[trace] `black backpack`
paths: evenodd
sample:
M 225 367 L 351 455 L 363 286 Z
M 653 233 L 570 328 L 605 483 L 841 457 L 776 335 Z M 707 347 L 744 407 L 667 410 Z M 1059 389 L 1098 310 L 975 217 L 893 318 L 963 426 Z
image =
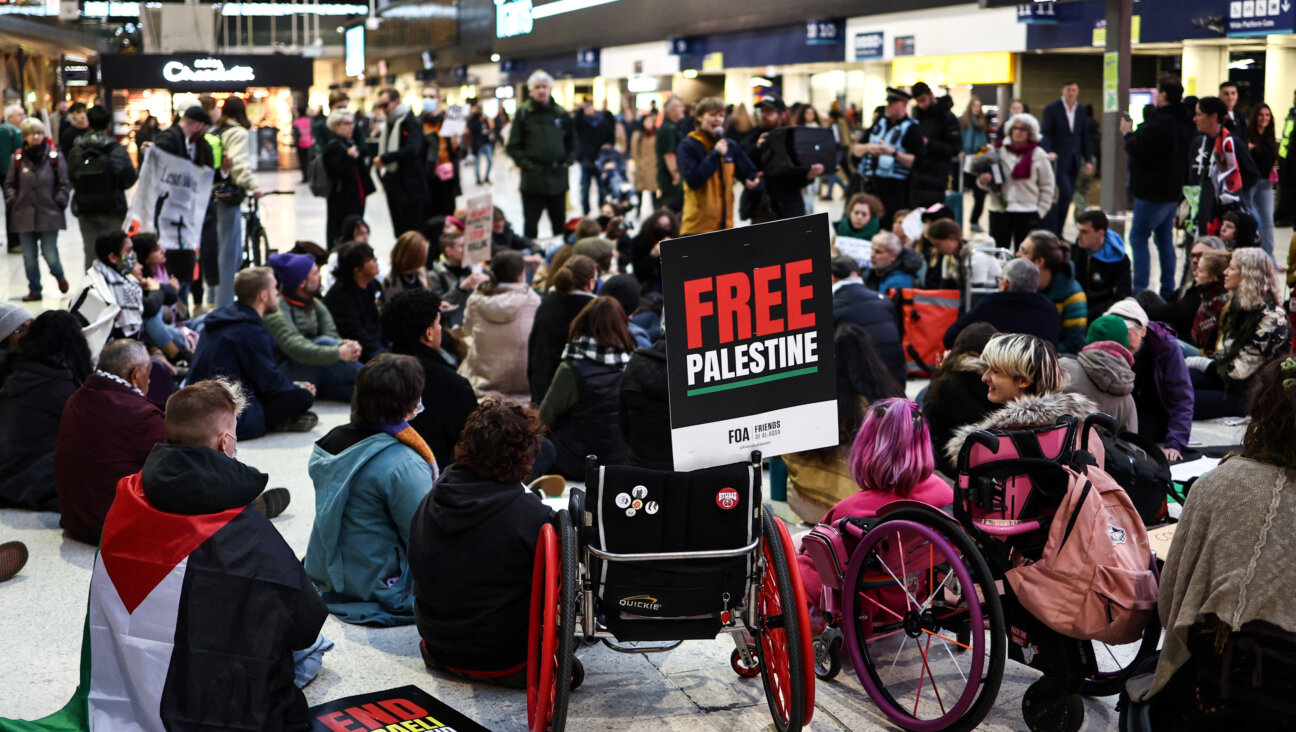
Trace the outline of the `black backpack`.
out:
M 1173 487 L 1169 463 L 1159 446 L 1149 438 L 1127 431 L 1114 435 L 1104 430 L 1099 430 L 1105 453 L 1105 470 L 1127 493 L 1146 527 L 1165 522 L 1167 515 L 1166 499 Z
M 117 202 L 117 194 L 112 173 L 110 156 L 113 150 L 112 145 L 98 144 L 88 145 L 76 144 L 68 158 L 68 172 L 74 193 L 73 202 L 74 214 L 111 212 L 115 207 Z

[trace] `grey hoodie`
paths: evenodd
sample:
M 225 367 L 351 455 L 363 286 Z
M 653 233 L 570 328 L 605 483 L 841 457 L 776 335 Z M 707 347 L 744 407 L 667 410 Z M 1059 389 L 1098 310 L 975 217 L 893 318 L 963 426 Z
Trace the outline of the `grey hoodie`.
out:
M 1075 356 L 1061 357 L 1060 363 L 1071 379 L 1068 391 L 1084 395 L 1094 401 L 1100 411 L 1114 417 L 1123 431 L 1138 432 L 1137 412 L 1132 394 L 1135 376 L 1131 366 L 1118 356 L 1102 350 L 1088 349 Z

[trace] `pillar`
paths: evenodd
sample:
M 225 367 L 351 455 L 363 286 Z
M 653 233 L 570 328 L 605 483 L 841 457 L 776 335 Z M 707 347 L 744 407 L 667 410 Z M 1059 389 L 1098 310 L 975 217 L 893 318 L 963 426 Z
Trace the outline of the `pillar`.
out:
M 1105 173 L 1101 188 L 1101 208 L 1109 214 L 1128 209 L 1126 175 L 1111 173 L 1127 170 L 1128 164 L 1120 130 L 1120 122 L 1128 104 L 1131 69 L 1131 46 L 1132 0 L 1107 0 L 1106 17 L 1106 45 L 1104 57 L 1104 72 L 1106 76 L 1108 59 L 1114 60 L 1116 64 L 1115 101 L 1107 98 L 1114 91 L 1107 87 L 1105 77 L 1101 153 L 1102 169 Z M 1108 109 L 1107 101 L 1113 101 L 1117 109 Z M 1063 213 L 1070 202 L 1061 202 Z
M 1273 111 L 1277 131 L 1281 134 L 1283 120 L 1287 111 L 1293 104 L 1293 93 L 1296 89 L 1296 39 L 1289 35 L 1271 35 L 1267 37 L 1265 65 L 1265 101 Z
M 811 97 L 810 74 L 798 72 L 785 72 L 782 76 L 782 97 L 789 107 L 796 102 L 810 103 Z
M 1182 62 L 1183 83 L 1186 96 L 1214 96 L 1218 94 L 1219 84 L 1228 79 L 1228 49 L 1222 41 L 1210 40 L 1184 40 Z

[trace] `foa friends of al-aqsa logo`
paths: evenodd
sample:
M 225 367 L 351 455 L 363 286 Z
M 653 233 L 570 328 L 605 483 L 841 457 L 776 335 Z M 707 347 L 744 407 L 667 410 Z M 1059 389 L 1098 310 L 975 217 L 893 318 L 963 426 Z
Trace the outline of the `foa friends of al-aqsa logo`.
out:
M 815 313 L 811 305 L 813 289 L 808 280 L 813 268 L 813 259 L 807 258 L 784 263 L 688 280 L 683 283 L 685 302 L 687 396 L 691 397 L 814 373 L 818 370 L 820 355 Z M 713 327 L 717 336 L 714 345 L 706 343 L 705 333 Z

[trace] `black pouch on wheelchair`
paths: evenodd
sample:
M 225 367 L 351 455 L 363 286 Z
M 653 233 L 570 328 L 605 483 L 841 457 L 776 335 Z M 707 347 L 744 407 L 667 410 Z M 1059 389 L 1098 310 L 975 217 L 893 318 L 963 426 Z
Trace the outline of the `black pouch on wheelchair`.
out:
M 1067 637 L 1053 630 L 1022 607 L 1006 581 L 1004 585 L 1005 592 L 1001 599 L 1009 634 L 1009 658 L 1040 671 L 1047 676 L 1075 683 L 1096 673 L 1097 669 L 1091 642 Z
M 586 541 L 589 546 L 618 554 L 672 553 L 737 549 L 750 545 L 759 536 L 760 479 L 750 466 L 726 466 L 692 473 L 667 473 L 606 466 L 588 483 Z M 622 640 L 713 638 L 720 627 L 720 613 L 741 603 L 752 558 L 750 553 L 738 557 L 637 562 L 609 561 L 591 557 L 590 566 L 600 609 L 609 630 Z

